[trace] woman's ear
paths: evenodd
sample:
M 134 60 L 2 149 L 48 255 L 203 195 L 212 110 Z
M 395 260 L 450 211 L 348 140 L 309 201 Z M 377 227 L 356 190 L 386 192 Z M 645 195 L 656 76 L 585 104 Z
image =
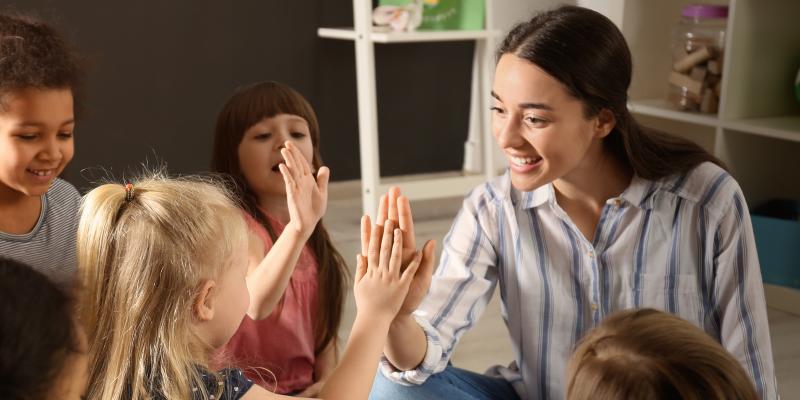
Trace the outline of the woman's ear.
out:
M 595 132 L 595 137 L 599 139 L 605 138 L 614 128 L 616 124 L 616 119 L 614 114 L 609 108 L 604 108 L 599 112 L 595 118 L 595 124 L 594 128 Z
M 212 320 L 214 316 L 215 288 L 216 284 L 214 280 L 206 280 L 201 286 L 194 303 L 194 311 L 199 321 L 203 322 Z

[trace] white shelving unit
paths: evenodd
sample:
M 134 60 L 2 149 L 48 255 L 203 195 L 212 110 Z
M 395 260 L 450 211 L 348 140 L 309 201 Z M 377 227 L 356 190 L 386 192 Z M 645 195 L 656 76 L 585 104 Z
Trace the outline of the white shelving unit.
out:
M 757 205 L 771 198 L 787 198 L 800 199 L 800 106 L 794 98 L 793 83 L 797 72 L 800 47 L 800 1 L 776 0 L 704 0 L 709 3 L 729 5 L 719 114 L 713 115 L 677 111 L 669 107 L 665 100 L 668 88 L 666 81 L 671 65 L 671 32 L 680 17 L 681 8 L 695 0 L 671 0 L 667 1 L 623 0 L 612 2 L 601 0 L 590 0 L 583 3 L 596 3 L 604 7 L 611 7 L 610 14 L 622 17 L 621 28 L 632 51 L 634 68 L 629 107 L 643 125 L 680 135 L 693 140 L 726 162 L 742 187 L 749 205 Z M 800 313 L 800 290 L 765 284 L 768 304 L 795 313 Z
M 402 33 L 375 32 L 372 27 L 372 0 L 353 0 L 354 28 L 318 28 L 318 36 L 325 38 L 355 41 L 355 46 L 361 176 L 363 211 L 374 216 L 380 195 L 386 192 L 390 186 L 401 183 L 404 195 L 411 199 L 425 199 L 462 196 L 471 189 L 492 176 L 493 154 L 493 143 L 490 136 L 489 103 L 493 39 L 497 34 L 490 29 L 490 5 L 492 0 L 486 0 L 485 29 L 477 31 L 422 31 Z M 381 177 L 379 159 L 377 105 L 374 47 L 375 43 L 445 42 L 446 41 L 475 41 L 472 77 L 469 130 L 468 140 L 465 144 L 465 167 L 463 171 L 456 171 L 451 174 L 400 177 L 389 179 Z

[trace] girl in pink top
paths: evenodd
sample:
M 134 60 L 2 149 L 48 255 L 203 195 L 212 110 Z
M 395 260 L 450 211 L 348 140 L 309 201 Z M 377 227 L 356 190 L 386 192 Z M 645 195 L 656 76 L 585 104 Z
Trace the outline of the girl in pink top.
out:
M 323 166 L 319 154 L 319 129 L 315 113 L 306 100 L 289 86 L 274 82 L 261 82 L 238 89 L 227 102 L 218 116 L 215 132 L 212 167 L 215 171 L 230 174 L 236 181 L 240 198 L 248 216 L 250 234 L 248 281 L 258 281 L 259 285 L 248 285 L 252 299 L 263 299 L 254 305 L 225 349 L 224 356 L 248 372 L 250 378 L 266 387 L 274 387 L 276 393 L 315 396 L 337 364 L 337 334 L 341 318 L 347 273 L 345 262 L 333 246 L 321 220 L 327 201 L 326 191 L 329 170 Z M 281 151 L 287 141 L 301 153 L 317 176 L 319 193 L 311 197 L 314 209 L 319 211 L 315 221 L 295 221 L 309 216 L 293 214 L 279 167 L 284 161 Z M 314 229 L 297 230 L 295 226 L 310 226 Z

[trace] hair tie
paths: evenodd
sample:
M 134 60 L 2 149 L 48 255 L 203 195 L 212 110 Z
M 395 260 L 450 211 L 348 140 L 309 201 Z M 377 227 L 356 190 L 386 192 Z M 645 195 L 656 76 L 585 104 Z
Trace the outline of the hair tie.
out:
M 126 202 L 130 202 L 133 198 L 134 192 L 133 184 L 132 183 L 128 183 L 124 185 L 125 191 L 125 198 Z

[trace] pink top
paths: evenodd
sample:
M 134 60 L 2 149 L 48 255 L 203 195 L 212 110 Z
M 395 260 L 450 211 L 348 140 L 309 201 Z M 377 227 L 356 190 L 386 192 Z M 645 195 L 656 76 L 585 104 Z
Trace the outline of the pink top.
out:
M 293 393 L 304 389 L 314 383 L 314 368 L 315 362 L 313 322 L 316 316 L 317 286 L 317 278 L 318 264 L 310 248 L 306 245 L 301 252 L 297 264 L 284 293 L 282 308 L 278 316 L 278 306 L 268 318 L 256 321 L 246 315 L 237 331 L 225 347 L 225 355 L 231 358 L 235 365 L 243 369 L 248 377 L 258 384 L 268 389 L 275 388 L 275 392 L 281 394 Z M 250 216 L 246 215 L 249 228 L 262 239 L 265 247 L 265 253 L 271 248 L 273 243 L 266 229 Z M 268 216 L 270 222 L 278 234 L 283 231 L 285 225 Z

